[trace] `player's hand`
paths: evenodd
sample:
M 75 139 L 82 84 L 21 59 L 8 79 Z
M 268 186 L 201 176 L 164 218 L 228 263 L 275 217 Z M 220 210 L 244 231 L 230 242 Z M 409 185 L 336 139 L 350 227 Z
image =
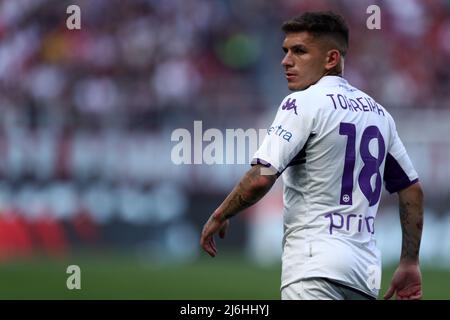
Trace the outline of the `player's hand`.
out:
M 229 226 L 229 220 L 224 220 L 217 214 L 213 213 L 205 224 L 201 236 L 200 243 L 202 247 L 211 257 L 215 257 L 217 253 L 217 250 L 214 238 L 214 234 L 218 233 L 221 238 L 225 237 L 227 230 Z
M 388 290 L 384 296 L 384 299 L 389 299 L 396 293 L 396 300 L 418 300 L 422 298 L 422 279 L 419 264 L 418 262 L 400 262 L 400 263 L 392 278 L 390 286 Z

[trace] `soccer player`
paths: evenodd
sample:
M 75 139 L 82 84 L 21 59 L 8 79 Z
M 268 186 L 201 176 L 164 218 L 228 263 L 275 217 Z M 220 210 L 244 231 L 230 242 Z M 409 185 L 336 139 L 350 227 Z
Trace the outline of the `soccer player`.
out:
M 349 30 L 342 17 L 331 12 L 307 12 L 284 23 L 282 29 L 285 34 L 283 48 L 285 55 L 282 62 L 289 89 L 293 92 L 283 100 L 263 142 L 254 156 L 251 168 L 222 203 L 212 214 L 204 226 L 200 242 L 204 250 L 214 257 L 218 253 L 213 236 L 217 233 L 223 238 L 229 225 L 229 218 L 255 203 L 265 195 L 281 174 L 284 182 L 284 226 L 281 295 L 282 299 L 374 299 L 378 297 L 381 274 L 381 255 L 376 246 L 374 224 L 383 185 L 389 192 L 398 194 L 402 235 L 402 245 L 400 261 L 384 299 L 390 299 L 395 293 L 396 299 L 421 299 L 422 293 L 419 253 L 423 220 L 423 193 L 417 174 L 397 133 L 394 121 L 388 111 L 367 94 L 349 84 L 343 77 L 344 62 L 348 47 Z

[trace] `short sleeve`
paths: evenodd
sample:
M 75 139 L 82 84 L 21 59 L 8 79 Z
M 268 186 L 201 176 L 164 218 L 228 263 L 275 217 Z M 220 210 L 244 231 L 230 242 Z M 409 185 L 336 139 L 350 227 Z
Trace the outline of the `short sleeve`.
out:
M 418 175 L 414 168 L 405 148 L 397 132 L 394 120 L 390 116 L 391 137 L 391 141 L 388 147 L 385 163 L 384 177 L 385 187 L 388 192 L 393 193 L 400 191 L 417 182 L 418 180 Z
M 261 164 L 274 169 L 280 174 L 285 170 L 288 165 L 305 145 L 313 129 L 315 121 L 315 109 L 302 105 L 301 95 L 294 93 L 285 98 L 278 109 L 275 119 L 269 128 L 263 141 L 253 158 L 251 164 Z

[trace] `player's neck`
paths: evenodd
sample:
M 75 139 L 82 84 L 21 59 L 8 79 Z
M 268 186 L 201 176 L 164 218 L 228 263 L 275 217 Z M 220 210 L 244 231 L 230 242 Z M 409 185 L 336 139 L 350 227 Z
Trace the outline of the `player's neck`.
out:
M 322 76 L 337 76 L 342 77 L 342 72 L 339 71 L 335 69 L 331 69 L 331 70 L 326 71 L 324 75 Z

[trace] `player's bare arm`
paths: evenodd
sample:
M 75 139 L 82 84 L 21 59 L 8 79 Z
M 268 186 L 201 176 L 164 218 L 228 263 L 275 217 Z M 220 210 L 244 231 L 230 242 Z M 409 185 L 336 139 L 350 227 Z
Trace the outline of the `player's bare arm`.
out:
M 422 232 L 423 224 L 423 192 L 419 182 L 399 192 L 399 202 L 400 216 L 402 231 L 402 245 L 401 260 L 404 261 L 418 262 L 419 258 L 419 252 Z
M 419 264 L 419 252 L 422 233 L 423 221 L 423 192 L 420 183 L 416 183 L 399 192 L 399 207 L 402 232 L 402 248 L 400 262 L 399 266 L 393 276 L 390 287 L 385 295 L 385 299 L 389 299 L 396 293 L 396 299 L 420 299 L 422 296 L 422 289 L 421 284 L 422 282 Z
M 244 175 L 240 181 L 217 209 L 213 212 L 204 226 L 201 236 L 201 245 L 205 251 L 213 257 L 217 254 L 217 250 L 213 236 L 218 233 L 221 238 L 224 238 L 229 223 L 228 219 L 259 201 L 271 188 L 275 182 L 278 176 L 274 174 L 272 175 L 261 174 L 262 165 L 255 165 Z M 267 169 L 262 172 L 266 173 Z

